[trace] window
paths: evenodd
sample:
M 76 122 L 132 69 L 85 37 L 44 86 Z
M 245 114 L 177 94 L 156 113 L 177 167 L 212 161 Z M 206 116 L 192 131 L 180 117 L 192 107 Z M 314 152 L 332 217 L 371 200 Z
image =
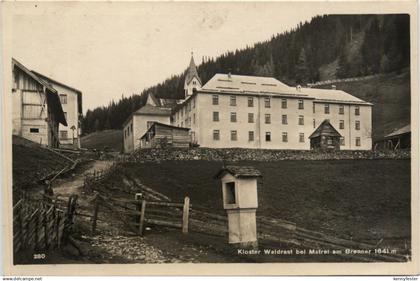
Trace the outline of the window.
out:
M 30 128 L 30 133 L 39 133 L 39 128 Z
M 361 107 L 357 106 L 355 108 L 355 114 L 356 116 L 360 115 L 360 108 Z
M 304 125 L 304 116 L 303 115 L 299 115 L 299 117 L 298 121 L 299 119 L 298 124 L 300 125 Z
M 314 118 L 313 120 L 313 128 L 315 128 L 316 124 L 316 120 Z
M 124 130 L 124 137 L 127 138 L 127 130 Z
M 281 102 L 281 106 L 283 109 L 287 108 L 287 99 L 282 99 Z
M 339 123 L 339 129 L 344 129 L 344 120 L 340 120 Z
M 236 130 L 232 130 L 231 133 L 231 141 L 237 141 L 237 131 Z
M 269 114 L 265 114 L 265 123 L 267 124 L 271 124 L 271 115 Z
M 192 101 L 192 107 L 195 108 L 195 104 L 196 104 L 195 98 L 193 98 Z
M 248 123 L 254 123 L 254 114 L 252 113 L 248 113 Z
M 345 144 L 345 139 L 346 138 L 342 137 L 340 139 L 340 146 L 344 146 Z
M 67 139 L 68 137 L 68 132 L 65 130 L 61 130 L 59 135 L 60 139 Z
M 153 125 L 153 121 L 147 121 L 147 129 L 148 129 Z
M 193 81 L 193 85 L 196 85 L 196 81 L 194 79 Z
M 315 109 L 315 103 L 313 103 L 313 112 L 314 114 L 316 110 Z
M 302 100 L 298 100 L 298 109 L 304 109 L 304 101 Z
M 299 136 L 299 141 L 300 143 L 304 143 L 305 142 L 304 137 L 304 133 L 300 133 Z
M 360 130 L 360 121 L 355 121 L 355 128 L 356 130 Z
M 213 130 L 213 140 L 218 140 L 216 141 L 220 140 L 220 131 L 218 130 Z
M 230 106 L 236 106 L 236 96 L 230 96 Z
M 344 114 L 344 105 L 340 105 L 339 108 L 339 114 L 342 115 Z
M 287 132 L 283 132 L 282 135 L 282 141 L 284 142 L 288 142 L 288 137 Z
M 360 147 L 361 145 L 361 141 L 360 137 L 356 137 L 356 146 Z
M 67 104 L 67 95 L 63 94 L 60 94 L 60 100 L 61 104 Z
M 213 120 L 214 122 L 218 122 L 219 120 L 219 112 L 213 112 Z
M 237 122 L 237 117 L 236 112 L 231 112 L 230 119 L 231 122 Z
M 253 107 L 254 106 L 253 97 L 248 97 L 248 107 Z
M 183 127 L 183 122 L 181 122 L 181 127 Z
M 132 133 L 133 131 L 133 123 L 131 123 L 131 127 L 130 125 L 131 128 Z
M 324 107 L 324 112 L 325 114 L 329 114 L 330 112 L 330 108 L 329 104 L 325 104 Z
M 282 115 L 282 124 L 287 124 L 287 115 Z
M 327 142 L 328 145 L 332 145 L 333 143 L 333 141 L 331 137 L 328 137 Z
M 219 96 L 217 95 L 213 95 L 212 100 L 212 104 L 214 105 L 218 105 L 219 103 Z
M 268 142 L 272 141 L 271 140 L 271 132 L 266 132 L 265 136 L 265 140 Z
M 235 186 L 235 182 L 227 182 L 225 185 L 225 204 L 236 204 L 236 199 Z
M 271 106 L 270 102 L 270 98 L 268 97 L 267 96 L 264 100 L 265 106 L 265 108 L 270 108 Z
M 254 141 L 254 131 L 249 131 L 248 137 L 249 136 L 248 140 L 250 141 Z
M 194 112 L 193 117 L 193 124 L 197 123 L 196 122 L 196 115 Z

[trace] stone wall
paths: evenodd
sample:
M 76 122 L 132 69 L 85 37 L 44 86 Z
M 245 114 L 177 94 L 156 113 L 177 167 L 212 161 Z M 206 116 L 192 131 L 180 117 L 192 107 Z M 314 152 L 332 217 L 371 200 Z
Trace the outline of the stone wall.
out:
M 275 150 L 253 149 L 234 148 L 228 149 L 192 148 L 166 148 L 164 149 L 144 149 L 138 150 L 125 159 L 129 161 L 142 162 L 148 162 L 172 160 L 213 160 L 218 161 L 222 160 L 229 161 L 268 161 L 291 160 L 334 160 L 357 159 L 410 159 L 411 155 L 410 150 L 386 151 L 325 151 L 291 150 Z

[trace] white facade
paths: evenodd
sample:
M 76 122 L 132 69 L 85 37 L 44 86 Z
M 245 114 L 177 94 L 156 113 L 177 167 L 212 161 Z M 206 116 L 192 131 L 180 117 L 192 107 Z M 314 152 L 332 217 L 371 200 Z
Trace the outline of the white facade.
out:
M 343 136 L 341 150 L 368 150 L 372 148 L 371 134 L 372 130 L 371 110 L 372 104 L 363 101 L 342 91 L 334 90 L 298 88 L 290 87 L 273 78 L 216 74 L 211 80 L 182 104 L 172 115 L 172 123 L 177 126 L 190 128 L 196 143 L 202 147 L 221 148 L 235 147 L 273 149 L 288 149 L 307 150 L 311 149 L 309 137 L 312 133 L 325 119 L 329 119 L 334 128 Z
M 134 113 L 124 124 L 123 128 L 124 148 L 124 153 L 131 153 L 136 149 L 140 148 L 140 138 L 145 134 L 147 130 L 153 123 L 153 122 L 157 122 L 170 125 L 171 124 L 170 119 L 170 114 L 164 115 L 152 115 L 138 114 Z

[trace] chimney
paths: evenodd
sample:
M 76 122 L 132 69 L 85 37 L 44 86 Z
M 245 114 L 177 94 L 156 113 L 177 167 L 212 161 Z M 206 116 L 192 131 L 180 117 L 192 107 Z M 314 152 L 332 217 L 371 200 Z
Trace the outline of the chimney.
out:
M 336 85 L 331 85 L 332 90 L 336 90 Z
M 301 90 L 301 85 L 297 85 L 296 88 L 296 89 L 299 93 Z
M 230 80 L 231 76 L 231 72 L 228 73 L 228 77 Z

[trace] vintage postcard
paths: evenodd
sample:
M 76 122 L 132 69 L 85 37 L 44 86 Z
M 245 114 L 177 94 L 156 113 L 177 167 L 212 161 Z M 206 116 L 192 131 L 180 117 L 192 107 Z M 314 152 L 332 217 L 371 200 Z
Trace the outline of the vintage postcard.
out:
M 3 207 L 4 266 L 8 275 L 340 275 L 410 275 L 419 273 L 418 188 L 418 17 L 416 1 L 300 2 L 38 2 L 1 2 L 2 97 Z

